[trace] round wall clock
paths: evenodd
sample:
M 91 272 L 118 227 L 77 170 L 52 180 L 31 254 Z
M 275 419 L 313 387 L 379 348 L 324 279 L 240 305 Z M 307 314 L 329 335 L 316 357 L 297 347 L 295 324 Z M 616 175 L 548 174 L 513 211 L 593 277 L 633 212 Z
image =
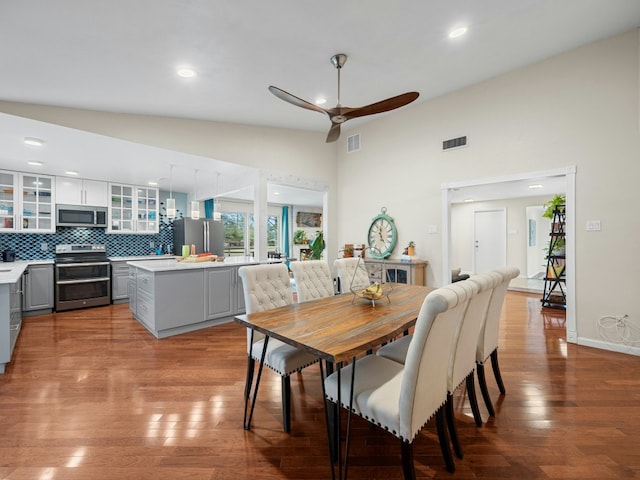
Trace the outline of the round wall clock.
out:
M 382 207 L 380 214 L 373 218 L 369 228 L 368 237 L 368 245 L 371 251 L 371 255 L 375 258 L 382 259 L 389 257 L 395 246 L 397 241 L 397 232 L 393 218 L 386 214 L 386 207 Z

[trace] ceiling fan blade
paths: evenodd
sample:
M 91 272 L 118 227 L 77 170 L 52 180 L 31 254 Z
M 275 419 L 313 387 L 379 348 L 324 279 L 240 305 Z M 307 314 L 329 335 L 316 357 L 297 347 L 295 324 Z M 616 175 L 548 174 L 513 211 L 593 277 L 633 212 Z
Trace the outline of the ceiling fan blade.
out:
M 335 142 L 339 137 L 341 132 L 341 128 L 339 123 L 332 123 L 332 125 L 329 131 L 326 139 L 326 143 L 328 143 Z
M 355 108 L 343 114 L 347 119 L 349 119 L 390 111 L 406 105 L 412 102 L 418 98 L 419 94 L 418 92 L 408 92 L 403 94 L 380 101 L 372 104 L 357 108 Z
M 306 101 L 287 92 L 277 87 L 273 86 L 269 86 L 268 88 L 270 92 L 280 99 L 299 107 L 315 111 L 322 113 L 327 114 L 326 110 L 316 105 Z

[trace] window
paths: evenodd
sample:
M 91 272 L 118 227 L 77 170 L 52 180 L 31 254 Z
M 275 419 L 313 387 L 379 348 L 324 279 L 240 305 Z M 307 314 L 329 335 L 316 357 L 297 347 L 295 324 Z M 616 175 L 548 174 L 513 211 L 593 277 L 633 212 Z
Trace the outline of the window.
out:
M 225 256 L 241 256 L 245 255 L 245 213 L 227 213 L 225 212 L 220 215 L 224 226 L 225 240 Z
M 254 245 L 254 215 L 247 212 L 221 212 L 221 219 L 224 225 L 225 239 L 225 256 L 231 256 L 254 255 L 255 250 Z M 267 251 L 280 251 L 280 244 L 279 219 L 278 215 L 269 214 L 267 218 Z
M 279 245 L 280 245 L 279 239 L 280 235 L 279 236 L 280 231 L 278 227 L 279 223 L 279 218 L 274 215 L 269 215 L 267 218 L 267 245 L 269 251 L 280 251 Z

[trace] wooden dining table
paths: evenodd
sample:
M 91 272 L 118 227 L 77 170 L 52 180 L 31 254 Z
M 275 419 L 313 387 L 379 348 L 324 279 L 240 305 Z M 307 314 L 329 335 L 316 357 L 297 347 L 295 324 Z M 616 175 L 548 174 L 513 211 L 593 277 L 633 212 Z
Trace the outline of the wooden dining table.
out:
M 239 315 L 234 318 L 236 322 L 266 336 L 262 359 L 256 379 L 250 413 L 247 421 L 247 403 L 245 403 L 245 429 L 250 429 L 268 338 L 273 338 L 316 355 L 321 361 L 321 380 L 324 394 L 324 371 L 322 361 L 326 361 L 326 369 L 328 373 L 346 362 L 355 363 L 357 357 L 370 351 L 406 332 L 415 324 L 419 311 L 426 296 L 433 288 L 422 286 L 402 284 L 386 284 L 387 296 L 373 302 L 350 293 L 342 294 L 255 313 Z M 333 460 L 337 459 L 342 479 L 341 451 L 339 437 L 341 416 L 328 410 L 325 399 L 325 409 L 333 478 Z M 347 425 L 347 438 L 344 469 L 346 478 L 349 427 Z M 249 384 L 246 391 L 251 391 Z

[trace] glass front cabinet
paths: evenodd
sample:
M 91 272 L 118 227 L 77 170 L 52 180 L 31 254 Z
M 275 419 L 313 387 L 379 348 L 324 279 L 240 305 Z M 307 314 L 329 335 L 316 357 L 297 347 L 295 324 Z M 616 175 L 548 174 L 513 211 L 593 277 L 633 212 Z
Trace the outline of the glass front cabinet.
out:
M 107 232 L 112 233 L 146 233 L 153 234 L 158 233 L 159 227 L 157 219 L 158 215 L 158 189 L 118 184 L 110 184 L 109 214 L 108 227 Z
M 7 171 L 0 171 L 0 231 L 23 232 L 43 232 L 50 233 L 55 232 L 55 220 L 54 177 L 42 175 Z
M 137 187 L 136 192 L 136 202 L 137 210 L 136 214 L 137 218 L 136 223 L 136 229 L 138 233 L 156 233 L 159 231 L 157 218 L 158 214 L 158 189 L 154 188 Z

